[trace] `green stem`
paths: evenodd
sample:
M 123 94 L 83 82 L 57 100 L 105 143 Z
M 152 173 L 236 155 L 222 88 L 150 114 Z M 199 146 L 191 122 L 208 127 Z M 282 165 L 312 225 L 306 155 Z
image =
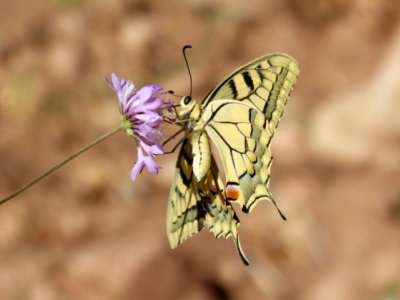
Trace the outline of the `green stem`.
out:
M 123 129 L 120 125 L 112 130 L 106 133 L 99 137 L 70 156 L 41 175 L 30 182 L 26 184 L 16 191 L 10 195 L 0 200 L 0 205 L 4 204 L 20 194 L 38 182 L 54 172 L 75 158 L 81 154 L 99 143 L 118 132 Z

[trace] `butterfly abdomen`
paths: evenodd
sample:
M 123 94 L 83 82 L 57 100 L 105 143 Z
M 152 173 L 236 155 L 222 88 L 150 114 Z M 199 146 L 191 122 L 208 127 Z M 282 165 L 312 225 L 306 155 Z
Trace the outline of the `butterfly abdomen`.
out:
M 210 169 L 211 161 L 211 151 L 210 146 L 209 139 L 205 131 L 194 131 L 190 137 L 191 142 L 192 146 L 193 156 L 193 164 L 192 168 L 197 181 L 201 181 L 205 176 Z

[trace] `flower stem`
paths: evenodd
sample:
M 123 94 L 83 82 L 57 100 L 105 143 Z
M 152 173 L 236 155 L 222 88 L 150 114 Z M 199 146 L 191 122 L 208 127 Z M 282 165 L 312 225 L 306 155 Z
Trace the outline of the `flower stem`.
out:
M 38 177 L 26 184 L 16 191 L 10 195 L 0 200 L 0 205 L 4 204 L 20 194 L 31 187 L 38 182 L 54 172 L 75 158 L 84 152 L 111 136 L 123 129 L 120 125 L 112 130 L 102 135 L 90 143 L 83 147 L 73 154 L 58 164 L 54 166 Z

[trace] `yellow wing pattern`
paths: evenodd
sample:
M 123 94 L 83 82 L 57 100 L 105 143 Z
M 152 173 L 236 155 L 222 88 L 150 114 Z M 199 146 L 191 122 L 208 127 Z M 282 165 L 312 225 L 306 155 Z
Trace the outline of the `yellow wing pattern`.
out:
M 228 200 L 233 201 L 237 200 L 241 206 L 243 211 L 248 212 L 253 208 L 255 203 L 260 200 L 274 200 L 268 189 L 270 174 L 270 168 L 272 160 L 270 142 L 272 137 L 272 133 L 269 129 L 264 115 L 256 109 L 246 104 L 235 101 L 221 100 L 216 100 L 207 109 L 211 111 L 214 116 L 206 125 L 205 130 L 216 146 L 222 158 L 223 163 L 226 175 L 227 188 L 233 188 L 237 187 L 241 190 L 234 198 L 230 198 L 228 193 Z
M 270 143 L 299 73 L 299 65 L 293 58 L 284 54 L 272 54 L 260 58 L 237 70 L 208 95 L 203 102 L 201 119 L 209 136 L 217 147 L 223 161 L 227 179 L 227 190 L 238 188 L 240 193 L 234 193 L 235 198 L 230 198 L 228 192 L 228 200 L 237 200 L 244 212 L 249 212 L 259 200 L 270 200 L 276 205 L 271 194 L 268 189 L 272 159 L 271 147 Z
M 197 233 L 204 227 L 208 228 L 217 238 L 222 237 L 227 238 L 231 236 L 234 240 L 238 252 L 243 262 L 247 265 L 248 261 L 241 247 L 237 229 L 239 222 L 234 210 L 230 204 L 226 202 L 226 198 L 222 188 L 223 184 L 220 178 L 215 160 L 211 156 L 211 166 L 207 174 L 201 181 L 197 181 L 194 176 L 192 168 L 193 159 L 192 152 L 192 147 L 187 139 L 183 144 L 178 160 L 172 188 L 170 192 L 167 213 L 167 234 L 171 248 L 175 248 L 185 240 L 191 236 Z
M 287 101 L 296 82 L 300 69 L 299 65 L 296 60 L 287 54 L 276 53 L 261 57 L 236 70 L 207 95 L 202 104 L 203 111 L 212 102 L 219 99 L 228 99 L 240 101 L 249 105 L 259 110 L 265 115 L 269 128 L 273 132 L 277 126 L 281 117 Z

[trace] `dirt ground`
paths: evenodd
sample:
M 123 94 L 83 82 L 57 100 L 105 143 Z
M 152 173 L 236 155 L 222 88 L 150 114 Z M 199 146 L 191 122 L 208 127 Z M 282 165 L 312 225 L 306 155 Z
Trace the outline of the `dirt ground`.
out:
M 158 176 L 143 172 L 134 183 L 130 179 L 130 170 L 136 159 L 135 144 L 121 133 L 100 144 L 30 190 L 0 208 L 0 300 L 94 299 L 122 299 L 298 299 L 302 300 L 365 299 L 400 300 L 400 4 L 396 1 L 346 0 L 259 0 L 237 1 L 187 0 L 175 1 L 82 0 L 18 1 L 0 0 L 0 197 L 4 197 L 91 140 L 119 124 L 117 100 L 102 79 L 114 72 L 131 80 L 138 86 L 152 82 L 182 95 L 189 92 L 189 79 L 180 50 L 184 44 L 193 44 L 189 57 L 193 78 L 194 96 L 199 100 L 232 70 L 257 57 L 270 52 L 286 52 L 301 63 L 301 73 L 273 142 L 274 163 L 270 188 L 289 221 L 282 221 L 271 204 L 261 202 L 250 215 L 241 214 L 240 234 L 243 247 L 251 263 L 249 267 L 243 266 L 231 240 L 215 239 L 205 230 L 173 250 L 169 250 L 165 225 L 167 201 L 177 153 L 159 158 L 163 168 Z

